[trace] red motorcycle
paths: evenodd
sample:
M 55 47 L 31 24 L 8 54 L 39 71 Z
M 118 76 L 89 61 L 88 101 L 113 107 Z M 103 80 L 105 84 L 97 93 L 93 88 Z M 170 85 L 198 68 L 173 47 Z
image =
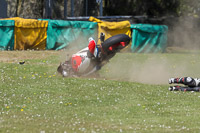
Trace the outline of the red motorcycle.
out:
M 87 47 L 72 55 L 70 59 L 62 63 L 58 66 L 57 71 L 65 77 L 76 76 L 88 76 L 92 74 L 101 69 L 101 67 L 105 65 L 115 54 L 124 48 L 128 45 L 131 39 L 128 35 L 124 34 L 119 34 L 111 37 L 104 41 L 105 35 L 102 33 L 101 32 L 100 39 L 101 43 L 100 45 L 96 45 L 95 39 L 89 38 L 89 43 L 88 47 Z

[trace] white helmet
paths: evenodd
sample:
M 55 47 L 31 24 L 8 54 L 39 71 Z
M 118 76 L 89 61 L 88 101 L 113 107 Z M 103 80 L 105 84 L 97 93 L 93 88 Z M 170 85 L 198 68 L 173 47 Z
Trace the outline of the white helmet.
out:
M 63 77 L 67 77 L 68 75 L 67 71 L 64 71 L 63 69 L 62 73 Z
M 57 69 L 58 74 L 59 73 L 64 77 L 70 76 L 72 73 L 73 75 L 71 65 L 69 61 L 65 61 L 64 63 L 60 63 L 60 64 Z
M 89 37 L 88 41 L 90 42 L 91 41 L 95 39 L 93 37 Z

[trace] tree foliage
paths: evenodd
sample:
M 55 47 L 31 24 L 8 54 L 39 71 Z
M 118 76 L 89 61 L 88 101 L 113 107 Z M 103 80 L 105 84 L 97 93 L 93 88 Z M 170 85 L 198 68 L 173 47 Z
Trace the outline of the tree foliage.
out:
M 179 1 L 175 0 L 137 0 L 106 0 L 105 5 L 105 11 L 106 15 L 117 15 L 115 14 L 122 15 L 139 15 L 156 16 L 161 16 L 170 14 L 175 15 L 177 15 L 178 11 L 177 10 L 179 5 Z
M 103 15 L 106 16 L 122 15 L 141 16 L 157 17 L 170 16 L 192 16 L 199 17 L 200 15 L 200 0 L 102 0 L 103 2 Z M 17 16 L 27 18 L 40 18 L 45 17 L 44 14 L 46 14 L 45 9 L 47 5 L 48 4 L 44 3 L 48 1 L 44 0 L 30 0 L 32 1 L 24 0 L 5 0 L 8 4 L 8 8 L 7 15 L 9 17 L 15 17 Z M 74 16 L 98 16 L 99 14 L 99 4 L 95 1 L 97 0 L 74 0 L 73 5 L 71 0 L 67 0 L 67 16 L 73 16 L 71 15 L 73 12 Z M 64 0 L 52 0 L 52 10 L 53 18 L 64 18 Z M 74 8 L 72 13 L 72 4 Z
M 181 16 L 194 16 L 199 17 L 200 15 L 200 0 L 191 0 L 193 1 L 185 0 L 179 0 L 181 1 L 179 7 L 180 7 L 179 14 Z
M 105 15 L 134 15 L 132 16 L 139 15 L 144 15 L 152 17 L 169 16 L 173 15 L 174 16 L 178 16 L 199 15 L 200 13 L 200 0 L 191 0 L 193 1 L 185 0 L 116 0 L 105 0 L 104 16 Z

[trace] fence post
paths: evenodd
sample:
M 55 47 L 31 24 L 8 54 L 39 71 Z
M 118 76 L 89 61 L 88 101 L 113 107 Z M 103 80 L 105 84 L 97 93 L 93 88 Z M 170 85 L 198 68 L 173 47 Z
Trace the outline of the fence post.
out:
M 45 10 L 46 14 L 47 19 L 48 18 L 52 18 L 52 11 L 51 13 L 52 9 L 52 0 L 46 0 L 46 12 Z
M 0 18 L 6 18 L 7 16 L 7 2 L 4 0 L 0 0 L 0 4 L 1 2 L 0 7 L 1 11 L 0 12 Z
M 100 0 L 100 16 L 103 16 L 103 0 Z
M 88 16 L 88 0 L 86 0 L 86 4 L 85 2 L 86 6 L 86 14 L 84 15 Z
M 67 15 L 67 0 L 64 0 L 64 19 L 66 19 Z
M 71 17 L 75 16 L 74 15 L 74 0 L 71 0 Z
M 103 16 L 103 0 L 96 0 L 96 1 L 99 5 L 99 10 L 100 16 Z

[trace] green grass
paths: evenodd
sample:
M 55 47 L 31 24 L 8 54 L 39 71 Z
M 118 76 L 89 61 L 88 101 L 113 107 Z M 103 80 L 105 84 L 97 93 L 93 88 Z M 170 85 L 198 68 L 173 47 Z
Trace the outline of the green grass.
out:
M 107 132 L 111 133 L 122 132 L 182 132 L 200 132 L 199 121 L 200 93 L 188 92 L 171 92 L 167 90 L 168 86 L 167 82 L 162 82 L 158 79 L 165 74 L 159 73 L 165 71 L 170 73 L 166 76 L 177 76 L 182 73 L 183 75 L 199 76 L 199 68 L 200 62 L 198 54 L 119 54 L 114 58 L 100 72 L 100 78 L 63 78 L 55 72 L 60 60 L 60 52 L 53 53 L 46 51 L 46 57 L 41 57 L 42 52 L 38 52 L 36 57 L 35 52 L 26 52 L 20 51 L 16 60 L 4 61 L 0 61 L 0 107 L 0 132 L 21 132 L 43 132 L 47 133 L 52 132 Z M 136 78 L 129 77 L 138 77 L 142 79 L 143 75 L 139 75 L 143 70 L 148 72 L 148 70 L 154 72 L 153 68 L 157 69 L 159 74 L 151 73 L 147 73 L 147 77 L 151 77 L 156 74 L 157 78 L 150 80 L 146 83 L 146 79 L 141 83 L 137 82 Z M 18 61 L 24 59 L 26 61 L 24 65 L 19 65 Z M 13 52 L 7 52 L 3 54 L 13 55 Z M 27 56 L 32 57 L 33 53 L 35 58 L 27 58 Z M 159 81 L 154 85 L 153 80 Z M 164 67 L 164 70 L 160 69 L 157 68 Z M 25 53 L 26 57 L 21 58 Z M 179 74 L 177 69 L 181 69 Z M 148 68 L 143 66 L 149 65 Z M 187 65 L 182 65 L 190 63 Z

